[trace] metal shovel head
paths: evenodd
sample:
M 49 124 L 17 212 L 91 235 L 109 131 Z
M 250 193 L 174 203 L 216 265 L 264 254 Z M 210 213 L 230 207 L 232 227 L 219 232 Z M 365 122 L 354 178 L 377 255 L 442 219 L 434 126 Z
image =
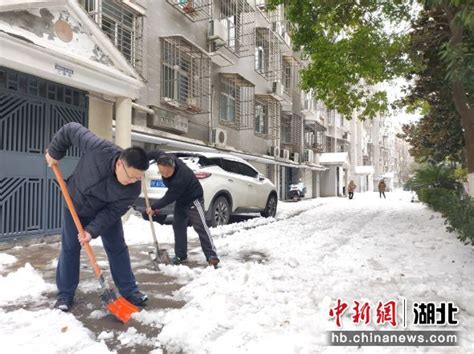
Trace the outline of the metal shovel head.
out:
M 119 297 L 114 301 L 106 306 L 110 313 L 114 315 L 117 319 L 124 323 L 128 322 L 133 314 L 139 312 L 139 308 L 128 301 L 124 297 Z
M 159 270 L 159 264 L 170 264 L 171 262 L 170 258 L 166 250 L 162 249 L 159 253 L 159 257 L 158 255 L 155 251 L 151 251 L 148 253 L 151 260 L 154 265 L 155 269 Z

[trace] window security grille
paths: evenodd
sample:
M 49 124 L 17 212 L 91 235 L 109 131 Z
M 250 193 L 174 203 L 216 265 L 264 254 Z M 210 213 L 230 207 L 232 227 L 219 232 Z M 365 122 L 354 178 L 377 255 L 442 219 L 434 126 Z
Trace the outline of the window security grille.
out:
M 237 74 L 221 74 L 220 79 L 219 117 L 220 123 L 239 130 L 246 129 L 252 129 L 252 125 L 254 117 L 255 102 L 254 99 L 254 85 Z
M 269 81 L 277 81 L 280 77 L 282 68 L 282 64 L 280 44 L 279 40 L 276 34 L 270 28 L 256 28 L 255 66 L 256 71 L 261 74 Z
M 292 126 L 291 133 L 291 141 L 294 147 L 294 152 L 302 152 L 303 148 L 303 120 L 302 116 L 296 114 L 292 114 L 291 121 Z
M 280 136 L 282 144 L 289 145 L 292 143 L 291 140 L 292 133 L 291 132 L 292 125 L 291 122 L 291 115 L 282 115 L 281 120 L 281 132 Z
M 94 21 L 101 27 L 102 31 L 106 34 L 134 68 L 141 73 L 143 68 L 143 17 L 135 12 L 121 1 L 113 0 L 79 0 L 79 2 Z
M 317 121 L 311 120 L 305 120 L 305 135 L 304 133 L 305 138 L 304 142 L 305 148 L 312 149 L 316 152 L 326 152 L 326 139 L 325 132 L 327 129 L 321 124 Z
M 282 65 L 282 84 L 285 92 L 289 95 L 293 95 L 293 90 L 298 86 L 299 80 L 299 74 L 300 64 L 294 57 L 290 56 L 283 56 Z
M 183 14 L 192 21 L 195 22 L 212 19 L 212 0 L 167 0 L 168 3 Z
M 255 0 L 256 7 L 261 14 L 266 18 L 269 23 L 274 23 L 283 19 L 284 9 L 283 5 L 279 5 L 274 9 L 270 10 L 267 3 L 269 1 L 263 0 Z
M 192 114 L 204 113 L 209 112 L 210 84 L 210 60 L 206 53 L 180 36 L 161 38 L 161 94 L 162 102 L 177 109 L 184 110 Z
M 240 57 L 250 56 L 254 54 L 255 42 L 255 9 L 245 0 L 222 0 L 218 3 L 219 13 L 219 19 L 227 22 L 226 26 L 228 33 L 227 40 L 225 46 L 236 55 Z
M 255 95 L 255 134 L 261 136 L 266 139 L 276 139 L 279 135 L 280 128 L 280 124 L 281 106 L 278 100 L 269 95 Z

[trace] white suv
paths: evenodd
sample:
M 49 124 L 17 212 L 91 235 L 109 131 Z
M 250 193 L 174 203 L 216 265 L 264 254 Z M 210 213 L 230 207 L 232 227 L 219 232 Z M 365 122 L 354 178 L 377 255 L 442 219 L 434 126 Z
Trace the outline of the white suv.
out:
M 192 169 L 203 187 L 206 217 L 210 226 L 226 225 L 231 215 L 241 213 L 253 213 L 258 212 L 265 217 L 275 217 L 277 205 L 277 194 L 274 184 L 267 178 L 261 174 L 252 166 L 242 159 L 231 155 L 215 153 L 172 152 Z M 167 189 L 164 185 L 155 162 L 153 163 L 145 174 L 145 180 L 151 204 L 156 199 L 163 197 Z M 167 216 L 173 214 L 174 204 L 161 210 L 158 220 L 162 223 Z M 144 207 L 143 191 L 137 201 L 138 206 Z

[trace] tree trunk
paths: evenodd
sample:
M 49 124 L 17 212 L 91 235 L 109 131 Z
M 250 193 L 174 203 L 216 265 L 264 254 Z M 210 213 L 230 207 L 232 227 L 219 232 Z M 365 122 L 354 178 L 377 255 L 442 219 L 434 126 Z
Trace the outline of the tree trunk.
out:
M 468 191 L 471 196 L 474 196 L 474 107 L 470 106 L 467 97 L 463 83 L 460 81 L 453 81 L 453 89 L 452 96 L 457 111 L 461 118 L 461 122 L 464 132 L 466 165 L 469 176 L 469 189 Z

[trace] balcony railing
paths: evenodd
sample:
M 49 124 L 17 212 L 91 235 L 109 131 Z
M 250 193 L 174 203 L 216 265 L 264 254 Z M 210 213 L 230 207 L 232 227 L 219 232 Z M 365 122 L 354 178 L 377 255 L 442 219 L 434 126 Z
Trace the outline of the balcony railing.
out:
M 212 18 L 212 0 L 167 0 L 167 2 L 193 22 L 208 20 Z

